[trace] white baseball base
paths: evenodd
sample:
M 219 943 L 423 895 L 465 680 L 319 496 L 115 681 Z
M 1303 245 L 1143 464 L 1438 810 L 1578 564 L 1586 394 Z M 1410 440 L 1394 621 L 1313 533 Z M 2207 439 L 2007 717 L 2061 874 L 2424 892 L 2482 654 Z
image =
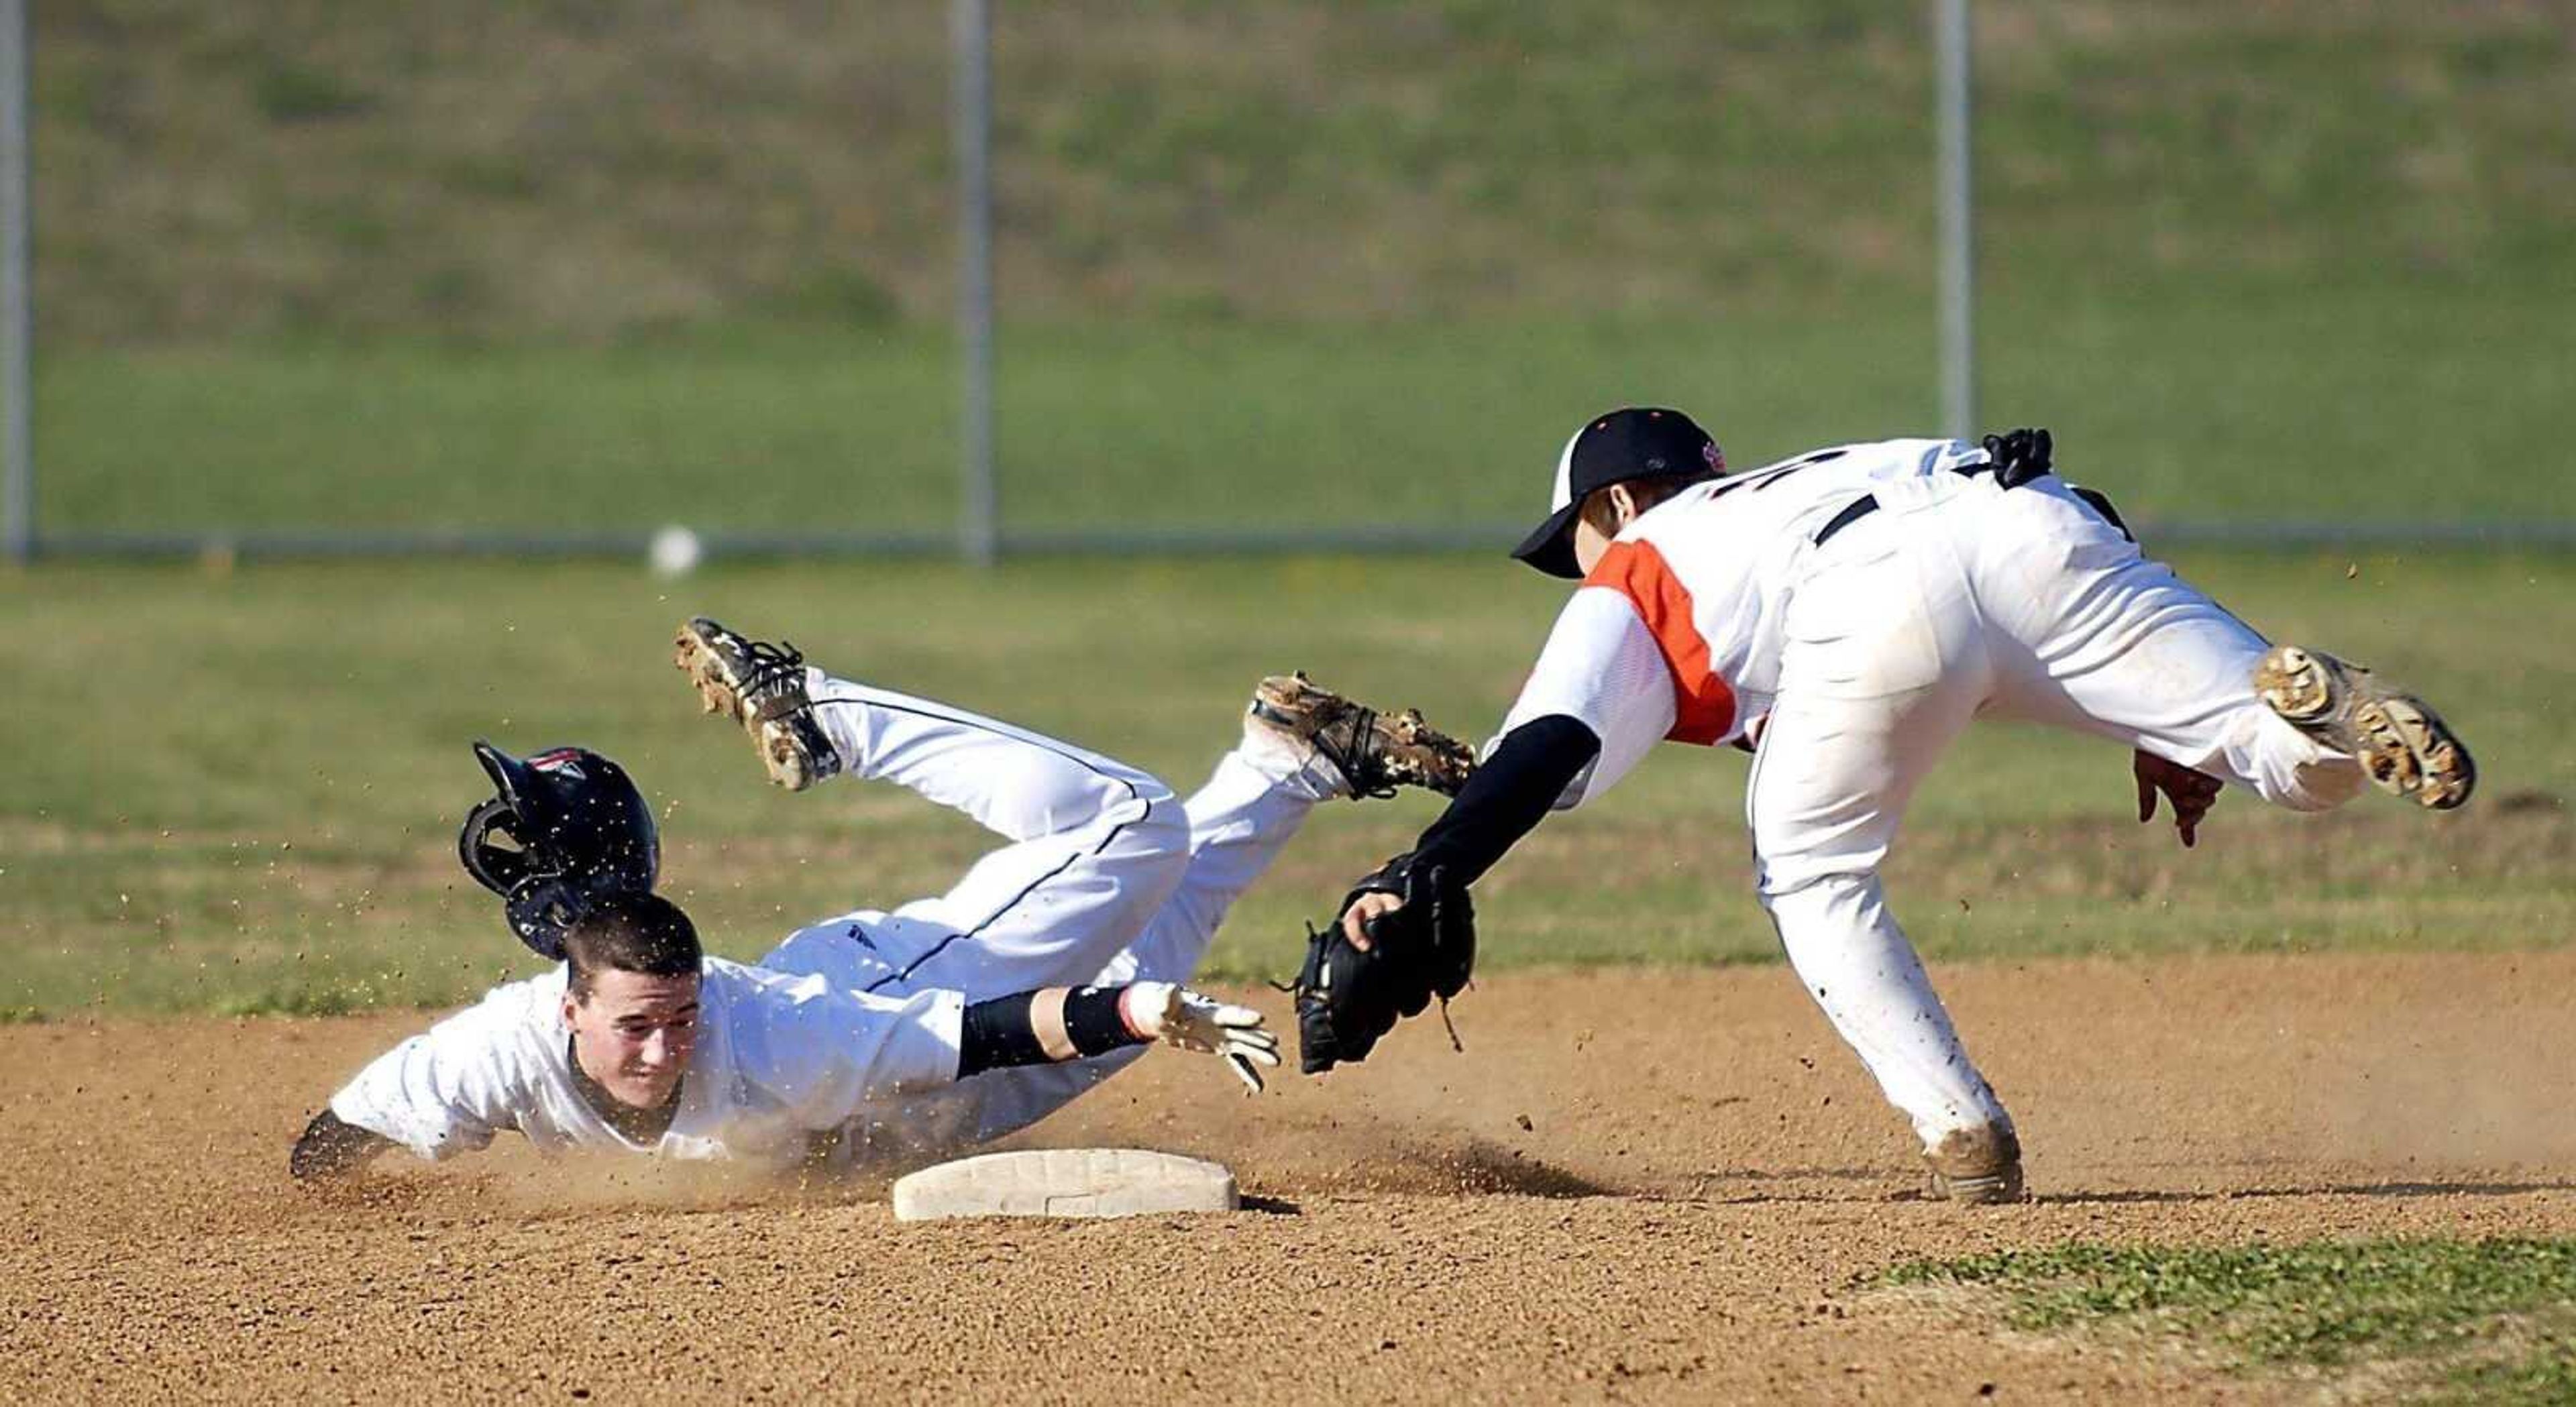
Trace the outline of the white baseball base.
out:
M 892 1193 L 895 1216 L 903 1221 L 992 1216 L 1117 1217 L 1176 1212 L 1231 1211 L 1240 1205 L 1232 1172 L 1218 1163 L 1140 1149 L 1096 1148 L 1003 1152 L 960 1159 L 915 1172 L 896 1181 Z

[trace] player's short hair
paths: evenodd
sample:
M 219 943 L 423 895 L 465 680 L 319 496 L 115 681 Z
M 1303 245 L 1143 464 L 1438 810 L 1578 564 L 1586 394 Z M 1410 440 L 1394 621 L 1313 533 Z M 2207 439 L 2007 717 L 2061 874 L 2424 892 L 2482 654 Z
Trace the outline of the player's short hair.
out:
M 611 969 L 659 977 L 675 977 L 699 972 L 703 955 L 699 938 L 689 917 L 670 901 L 650 893 L 622 893 L 597 900 L 567 928 L 565 944 L 569 991 L 576 999 L 587 1000 L 596 973 Z
M 1589 519 L 1593 505 L 1604 500 L 1600 498 L 1610 487 L 1626 484 L 1641 513 L 1690 488 L 1723 477 L 1720 470 L 1711 468 L 1687 473 L 1650 476 L 1618 480 L 1602 485 L 1586 498 L 1579 511 Z

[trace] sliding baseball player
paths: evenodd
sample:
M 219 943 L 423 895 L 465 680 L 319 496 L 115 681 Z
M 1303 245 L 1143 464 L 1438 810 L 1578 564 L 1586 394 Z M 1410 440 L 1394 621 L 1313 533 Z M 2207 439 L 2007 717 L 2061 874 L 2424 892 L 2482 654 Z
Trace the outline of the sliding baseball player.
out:
M 1277 1048 L 1257 1013 L 1183 988 L 1225 913 L 1323 799 L 1390 795 L 1403 784 L 1454 793 L 1473 764 L 1467 750 L 1406 714 L 1375 714 L 1291 675 L 1260 684 L 1238 745 L 1186 802 L 1149 774 L 1101 755 L 936 702 L 825 675 L 791 649 L 750 640 L 701 617 L 681 628 L 677 657 L 709 708 L 742 721 L 773 780 L 797 791 L 837 776 L 890 781 L 967 815 L 1005 838 L 946 892 L 889 910 L 858 909 L 797 930 L 755 965 L 706 956 L 687 914 L 651 890 L 659 871 L 651 810 L 621 768 L 592 752 L 564 748 L 523 760 L 478 747 L 500 793 L 470 816 L 459 846 L 469 872 L 503 896 L 514 932 L 561 967 L 504 987 L 371 1062 L 334 1095 L 297 1144 L 290 1165 L 299 1178 L 342 1174 L 397 1146 L 432 1161 L 479 1149 L 506 1128 L 543 1147 L 829 1167 L 923 1162 L 1040 1120 L 1159 1042 L 1223 1057 L 1254 1090 Z

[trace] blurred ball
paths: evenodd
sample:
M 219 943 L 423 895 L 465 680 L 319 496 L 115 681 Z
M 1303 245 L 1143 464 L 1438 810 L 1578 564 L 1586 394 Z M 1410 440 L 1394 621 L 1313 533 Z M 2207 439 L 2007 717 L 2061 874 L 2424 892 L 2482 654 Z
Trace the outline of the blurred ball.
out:
M 695 570 L 703 559 L 703 547 L 697 535 L 688 528 L 674 525 L 661 528 L 652 537 L 649 549 L 649 562 L 655 576 L 667 579 L 685 576 Z

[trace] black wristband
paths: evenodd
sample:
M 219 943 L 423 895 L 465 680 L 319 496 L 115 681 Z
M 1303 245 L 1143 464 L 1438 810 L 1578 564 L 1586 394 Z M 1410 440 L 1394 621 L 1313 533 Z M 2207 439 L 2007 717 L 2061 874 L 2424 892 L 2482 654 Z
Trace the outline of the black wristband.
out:
M 1086 1057 L 1102 1054 L 1128 1046 L 1149 1043 L 1130 1031 L 1121 1010 L 1125 987 L 1084 987 L 1069 992 L 1065 1000 L 1064 1015 L 1067 1033 L 1078 1054 Z
M 1032 993 L 1020 993 L 967 1005 L 961 1025 L 959 1075 L 961 1079 L 991 1069 L 1046 1063 L 1050 1060 L 1040 1044 L 1031 1021 Z
M 1148 1042 L 1128 1030 L 1119 1006 L 1125 987 L 1087 987 L 1078 989 L 1050 988 L 968 1004 L 961 1025 L 959 1079 L 994 1069 L 1081 1059 Z

